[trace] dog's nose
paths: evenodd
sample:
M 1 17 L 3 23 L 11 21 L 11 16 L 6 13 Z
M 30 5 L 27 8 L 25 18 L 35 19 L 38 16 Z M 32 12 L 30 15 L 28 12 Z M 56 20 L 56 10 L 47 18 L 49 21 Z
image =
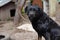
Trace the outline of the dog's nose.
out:
M 30 16 L 34 16 L 35 14 L 34 13 L 30 13 Z

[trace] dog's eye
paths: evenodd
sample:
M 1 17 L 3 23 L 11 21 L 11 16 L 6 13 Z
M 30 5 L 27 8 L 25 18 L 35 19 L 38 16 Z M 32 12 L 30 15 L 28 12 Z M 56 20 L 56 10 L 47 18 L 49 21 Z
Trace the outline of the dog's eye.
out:
M 37 11 L 35 9 L 32 10 Z
M 31 8 L 30 11 L 36 11 L 36 10 Z
M 31 8 L 30 11 L 32 10 Z

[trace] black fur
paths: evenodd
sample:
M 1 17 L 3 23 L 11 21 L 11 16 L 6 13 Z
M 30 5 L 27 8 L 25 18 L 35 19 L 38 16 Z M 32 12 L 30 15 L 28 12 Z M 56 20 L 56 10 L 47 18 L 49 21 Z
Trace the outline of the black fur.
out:
M 46 40 L 60 40 L 60 26 L 54 21 L 45 13 L 44 13 L 42 9 L 37 6 L 33 5 L 34 6 L 28 6 L 25 8 L 25 12 L 26 12 L 28 16 L 30 21 L 31 21 L 33 27 L 36 31 L 40 37 L 44 36 Z

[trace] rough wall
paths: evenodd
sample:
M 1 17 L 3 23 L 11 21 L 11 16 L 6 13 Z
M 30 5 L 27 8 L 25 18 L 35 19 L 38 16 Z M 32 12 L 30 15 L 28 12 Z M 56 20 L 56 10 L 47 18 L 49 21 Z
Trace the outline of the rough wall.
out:
M 49 10 L 50 16 L 55 16 L 56 12 L 56 6 L 57 0 L 49 0 Z
M 11 2 L 7 4 L 0 8 L 0 18 L 1 20 L 5 20 L 10 18 L 10 10 L 15 8 L 15 4 Z
M 59 23 L 60 25 L 60 6 L 59 2 L 57 2 L 56 9 L 56 19 Z

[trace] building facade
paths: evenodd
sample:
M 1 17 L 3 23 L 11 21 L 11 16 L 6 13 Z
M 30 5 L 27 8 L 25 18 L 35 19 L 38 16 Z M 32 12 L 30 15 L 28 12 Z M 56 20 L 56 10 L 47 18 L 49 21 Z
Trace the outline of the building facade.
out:
M 1 6 L 0 7 L 0 20 L 4 20 L 9 19 L 15 15 L 15 9 L 16 7 L 14 2 L 11 1 Z

